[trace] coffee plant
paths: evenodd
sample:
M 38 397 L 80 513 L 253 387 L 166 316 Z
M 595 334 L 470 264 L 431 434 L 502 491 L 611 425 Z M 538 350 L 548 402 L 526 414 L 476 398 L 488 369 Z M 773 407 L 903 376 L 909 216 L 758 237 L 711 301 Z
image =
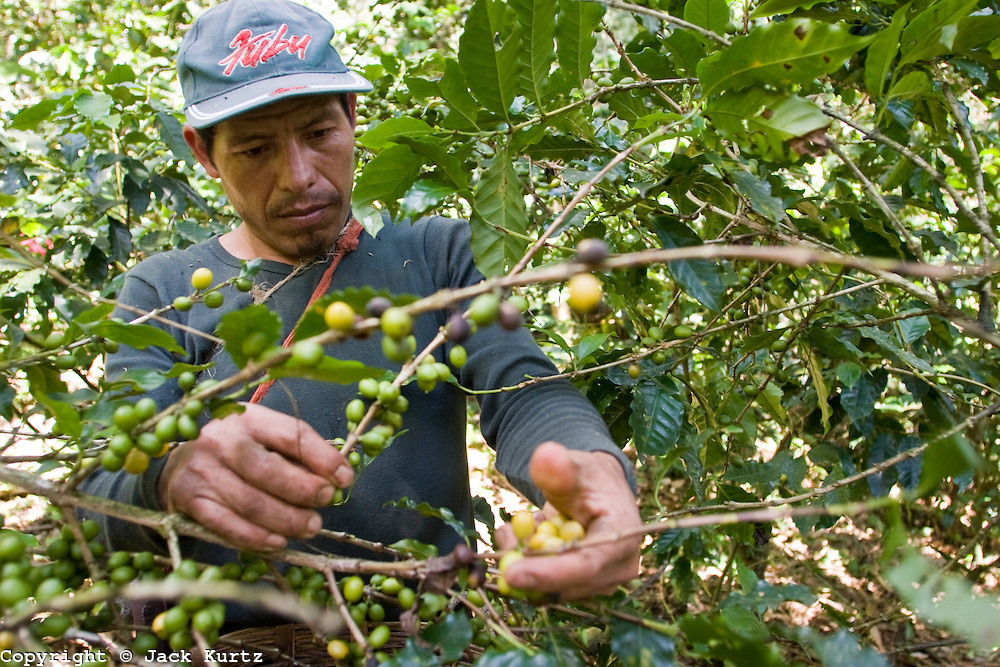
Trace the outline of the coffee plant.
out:
M 4 87 L 0 92 L 0 474 L 7 527 L 0 532 L 0 661 L 17 666 L 44 653 L 70 664 L 120 664 L 219 646 L 227 601 L 254 605 L 307 624 L 335 664 L 441 665 L 472 659 L 479 665 L 915 665 L 938 650 L 938 664 L 993 663 L 1000 644 L 998 583 L 1000 338 L 996 332 L 1000 229 L 1000 4 L 994 0 L 642 0 L 492 0 L 307 3 L 332 15 L 343 57 L 377 86 L 359 101 L 355 214 L 373 236 L 383 225 L 434 213 L 470 219 L 476 263 L 488 279 L 477 287 L 420 298 L 364 291 L 325 295 L 299 324 L 297 343 L 283 348 L 267 311 L 231 312 L 214 333 L 243 371 L 223 382 L 198 381 L 196 366 L 106 379 L 102 359 L 120 346 L 178 348 L 172 337 L 153 325 L 168 309 L 219 308 L 231 289 L 251 290 L 255 262 L 229 282 L 196 272 L 189 293 L 157 312 L 110 319 L 124 271 L 149 254 L 202 241 L 236 224 L 218 184 L 205 177 L 183 141 L 173 54 L 200 1 L 1 0 Z M 400 506 L 443 519 L 470 540 L 448 555 L 408 541 L 386 546 L 340 534 L 374 556 L 349 561 L 306 552 L 246 553 L 223 568 L 183 559 L 181 536 L 225 542 L 189 520 L 87 496 L 77 486 L 98 467 L 139 475 L 178 442 L 199 437 L 199 414 L 226 415 L 263 382 L 293 376 L 357 385 L 357 398 L 342 406 L 351 430 L 336 442 L 359 474 L 406 426 L 405 383 L 430 391 L 466 362 L 464 342 L 485 326 L 528 327 L 558 366 L 591 400 L 637 468 L 644 537 L 642 573 L 614 595 L 568 604 L 506 585 L 504 567 L 523 554 L 589 548 L 581 526 L 559 517 L 508 514 L 518 548 L 494 554 L 491 511 L 477 513 L 485 546 L 451 513 L 400 498 Z M 106 552 L 96 523 L 76 517 L 80 508 L 160 530 L 167 552 Z M 338 342 L 381 335 L 385 366 L 371 369 L 336 356 Z M 469 301 L 428 346 L 412 338 L 413 317 Z M 128 601 L 165 600 L 151 627 L 136 627 Z M 178 383 L 184 399 L 160 410 L 143 392 L 167 382 Z M 430 354 L 446 344 L 448 365 Z

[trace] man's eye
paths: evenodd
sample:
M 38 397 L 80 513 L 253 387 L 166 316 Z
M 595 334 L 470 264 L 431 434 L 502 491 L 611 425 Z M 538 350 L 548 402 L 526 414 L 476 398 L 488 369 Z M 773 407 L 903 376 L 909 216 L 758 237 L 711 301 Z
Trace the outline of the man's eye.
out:
M 260 155 L 264 152 L 265 148 L 261 146 L 257 146 L 259 147 L 254 147 L 243 151 L 243 154 L 249 157 L 256 157 Z
M 330 134 L 332 128 L 324 128 L 313 131 L 312 136 L 315 138 L 320 139 L 325 137 Z

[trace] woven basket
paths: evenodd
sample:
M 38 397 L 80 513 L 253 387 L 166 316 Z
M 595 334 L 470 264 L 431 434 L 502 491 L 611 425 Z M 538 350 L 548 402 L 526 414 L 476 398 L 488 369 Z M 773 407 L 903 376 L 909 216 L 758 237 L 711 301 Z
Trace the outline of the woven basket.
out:
M 232 667 L 239 664 L 248 667 L 339 667 L 353 664 L 353 659 L 335 661 L 327 652 L 326 642 L 315 637 L 308 626 L 287 624 L 281 626 L 248 628 L 225 634 L 213 647 L 218 653 L 220 666 Z M 385 623 L 391 630 L 390 639 L 381 650 L 390 654 L 403 648 L 408 637 L 398 623 Z M 471 665 L 482 651 L 477 647 L 471 646 L 458 664 Z M 195 667 L 207 664 L 203 661 L 194 660 Z M 244 662 L 238 660 L 245 650 L 247 658 Z M 350 635 L 344 634 L 346 640 Z

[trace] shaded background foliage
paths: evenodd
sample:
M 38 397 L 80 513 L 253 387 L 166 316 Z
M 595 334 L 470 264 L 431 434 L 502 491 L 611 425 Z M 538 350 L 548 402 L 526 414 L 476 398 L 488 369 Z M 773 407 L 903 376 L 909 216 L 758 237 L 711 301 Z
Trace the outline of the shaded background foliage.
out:
M 861 530 L 874 552 L 843 557 L 854 575 L 886 598 L 892 621 L 910 631 L 926 622 L 967 639 L 985 655 L 999 645 L 995 566 L 998 482 L 996 289 L 1000 7 L 991 0 L 817 1 L 666 0 L 638 5 L 551 0 L 476 1 L 324 6 L 338 26 L 345 59 L 377 85 L 360 103 L 355 211 L 373 234 L 384 221 L 440 212 L 471 219 L 477 264 L 490 277 L 506 274 L 550 227 L 557 225 L 530 267 L 572 260 L 580 239 L 601 237 L 617 255 L 653 248 L 717 247 L 720 256 L 602 269 L 606 304 L 588 318 L 569 313 L 559 285 L 530 285 L 522 289 L 532 306 L 528 326 L 603 413 L 617 441 L 636 457 L 643 482 L 641 502 L 647 521 L 718 509 L 745 511 L 796 506 L 800 516 L 658 531 L 647 541 L 647 585 L 613 603 L 650 623 L 614 623 L 611 644 L 580 640 L 547 647 L 572 665 L 582 648 L 595 663 L 662 664 L 717 660 L 740 665 L 786 664 L 791 658 L 835 664 L 887 664 L 863 609 L 837 610 L 817 580 L 790 581 L 769 545 L 770 535 L 789 531 L 808 545 Z M 99 448 L 112 412 L 100 374 L 101 349 L 85 339 L 109 312 L 95 303 L 114 296 L 123 270 L 148 253 L 205 239 L 234 223 L 219 187 L 205 179 L 182 141 L 171 54 L 199 4 L 35 2 L 2 3 L 5 48 L 0 193 L 3 215 L 0 413 L 7 423 L 6 449 L 49 448 L 65 456 L 38 462 L 33 471 L 65 473 Z M 829 253 L 842 259 L 779 261 L 771 246 Z M 788 622 L 789 600 L 821 614 L 816 624 Z M 127 327 L 103 327 L 102 336 L 128 343 Z M 517 656 L 486 655 L 481 664 L 523 664 Z M 912 267 L 966 267 L 940 276 Z M 45 342 L 53 332 L 68 335 L 55 346 Z M 879 259 L 862 270 L 846 263 Z

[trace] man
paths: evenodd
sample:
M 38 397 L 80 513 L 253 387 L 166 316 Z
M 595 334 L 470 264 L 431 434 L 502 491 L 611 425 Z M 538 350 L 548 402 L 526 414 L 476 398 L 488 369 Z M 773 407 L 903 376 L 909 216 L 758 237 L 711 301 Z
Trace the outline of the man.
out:
M 190 292 L 190 275 L 201 266 L 211 268 L 217 282 L 239 274 L 242 260 L 263 259 L 256 296 L 281 317 L 287 335 L 325 275 L 333 274 L 327 291 L 361 288 L 425 295 L 440 289 L 474 284 L 483 279 L 472 263 L 467 224 L 439 218 L 388 226 L 375 238 L 362 234 L 350 211 L 357 93 L 372 90 L 371 84 L 346 68 L 330 42 L 334 29 L 320 15 L 286 0 L 230 0 L 199 16 L 182 45 L 177 66 L 186 104 L 185 140 L 209 175 L 219 179 L 242 224 L 207 243 L 154 256 L 134 268 L 120 292 L 121 302 L 153 310 Z M 425 394 L 412 383 L 402 390 L 410 401 L 401 436 L 355 480 L 349 462 L 327 440 L 347 433 L 344 405 L 356 395 L 356 387 L 287 378 L 240 414 L 208 422 L 198 438 L 181 444 L 140 476 L 100 473 L 88 480 L 87 490 L 153 508 L 185 513 L 243 549 L 266 550 L 308 541 L 308 548 L 363 557 L 368 553 L 314 537 L 322 526 L 384 543 L 414 537 L 449 552 L 461 539 L 441 522 L 386 503 L 404 497 L 447 509 L 471 523 L 471 506 L 465 445 L 465 395 L 450 384 Z M 520 391 L 487 394 L 481 399 L 483 436 L 497 449 L 497 467 L 535 502 L 579 520 L 593 537 L 613 535 L 639 524 L 629 465 L 610 439 L 600 417 L 575 389 L 562 381 L 541 383 Z M 505 573 L 510 585 L 574 598 L 609 591 L 638 572 L 638 538 L 556 556 L 524 558 Z M 493 325 L 480 330 L 467 341 L 468 363 L 455 373 L 464 387 L 494 389 L 555 371 L 524 330 L 509 333 Z M 223 314 L 246 307 L 254 297 L 227 288 L 224 307 L 167 314 L 187 328 L 166 327 L 186 351 L 189 364 L 215 363 L 206 374 L 221 379 L 237 371 L 232 360 L 196 331 L 212 333 Z M 122 349 L 108 360 L 109 376 L 134 368 L 169 370 L 178 359 L 160 348 Z M 159 537 L 122 522 L 102 520 L 112 548 L 162 548 Z M 330 355 L 385 367 L 378 335 L 329 348 Z M 197 541 L 183 544 L 188 555 L 204 562 L 223 562 L 236 556 L 231 550 Z M 415 318 L 414 335 L 422 346 L 441 328 L 448 313 L 428 313 Z M 179 399 L 183 391 L 171 382 L 151 392 L 161 408 Z M 336 489 L 352 488 L 344 505 L 327 506 Z M 230 620 L 250 624 L 258 620 L 250 616 Z M 446 349 L 436 350 L 437 359 L 444 362 Z

